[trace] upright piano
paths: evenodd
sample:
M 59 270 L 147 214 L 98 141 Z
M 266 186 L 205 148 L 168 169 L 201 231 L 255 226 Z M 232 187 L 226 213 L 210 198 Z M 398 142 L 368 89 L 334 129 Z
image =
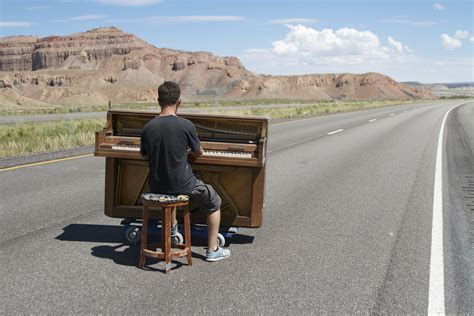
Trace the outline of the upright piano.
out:
M 203 181 L 212 185 L 222 199 L 221 212 L 221 226 L 246 227 L 260 227 L 262 223 L 262 212 L 264 205 L 265 176 L 268 118 L 264 117 L 230 116 L 221 115 L 187 114 L 177 114 L 191 121 L 195 126 L 205 154 L 197 159 L 189 159 L 194 174 Z M 131 111 L 108 111 L 106 127 L 101 131 L 96 132 L 95 156 L 105 157 L 105 214 L 110 217 L 132 219 L 139 219 L 142 215 L 141 194 L 148 191 L 148 181 L 149 173 L 147 161 L 142 160 L 140 153 L 140 133 L 145 124 L 157 116 L 159 112 Z M 206 224 L 206 215 L 197 211 L 196 207 L 191 203 L 191 221 L 196 224 Z M 160 215 L 158 211 L 154 216 L 158 219 Z

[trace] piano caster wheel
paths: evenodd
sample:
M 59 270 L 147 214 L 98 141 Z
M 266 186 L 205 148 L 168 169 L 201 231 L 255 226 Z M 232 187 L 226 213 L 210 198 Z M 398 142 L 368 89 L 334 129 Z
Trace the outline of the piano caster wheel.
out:
M 224 247 L 226 242 L 225 237 L 220 233 L 218 233 L 217 238 L 217 243 L 219 247 Z
M 127 228 L 125 234 L 126 241 L 132 244 L 135 244 L 139 242 L 141 237 L 141 230 L 139 227 L 131 226 Z
M 177 244 L 182 244 L 184 243 L 184 239 L 181 233 L 178 232 L 177 235 L 171 237 L 171 245 L 173 246 Z

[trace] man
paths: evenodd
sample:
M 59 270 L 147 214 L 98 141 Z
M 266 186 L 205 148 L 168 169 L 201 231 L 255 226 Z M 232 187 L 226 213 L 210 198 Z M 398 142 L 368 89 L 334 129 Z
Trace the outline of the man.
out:
M 206 261 L 217 261 L 230 256 L 230 250 L 219 247 L 217 243 L 217 236 L 219 228 L 221 215 L 220 211 L 221 199 L 212 187 L 196 178 L 187 162 L 188 148 L 193 156 L 198 157 L 202 156 L 204 152 L 201 146 L 195 127 L 189 120 L 176 116 L 177 109 L 180 104 L 180 88 L 175 82 L 167 81 L 158 87 L 158 99 L 161 109 L 160 115 L 146 124 L 141 133 L 141 155 L 148 163 L 150 172 L 149 183 L 150 191 L 154 193 L 177 195 L 184 194 L 189 195 L 191 200 L 199 206 L 200 210 L 207 213 L 208 247 L 206 254 Z M 172 235 L 177 233 L 176 211 L 172 213 Z

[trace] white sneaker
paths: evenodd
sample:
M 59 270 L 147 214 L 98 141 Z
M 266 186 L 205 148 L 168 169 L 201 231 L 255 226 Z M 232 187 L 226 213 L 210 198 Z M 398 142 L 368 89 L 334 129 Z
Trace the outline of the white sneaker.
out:
M 218 246 L 218 247 L 216 251 L 210 251 L 209 248 L 206 252 L 206 261 L 213 262 L 221 260 L 226 258 L 230 256 L 230 250 L 222 248 Z

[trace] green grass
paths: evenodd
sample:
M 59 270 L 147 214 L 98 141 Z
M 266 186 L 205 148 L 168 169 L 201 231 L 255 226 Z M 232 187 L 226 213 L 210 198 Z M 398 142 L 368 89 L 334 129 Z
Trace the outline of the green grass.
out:
M 19 106 L 3 108 L 0 107 L 0 115 L 6 116 L 19 115 L 48 114 L 59 114 L 85 112 L 104 112 L 109 109 L 108 105 L 85 106 L 63 106 L 59 105 L 43 106 L 30 107 L 28 106 Z M 306 100 L 302 101 L 291 100 L 269 99 L 266 100 L 223 100 L 201 101 L 184 101 L 181 105 L 182 108 L 197 107 L 203 108 L 212 107 L 239 106 L 246 106 L 272 104 L 292 104 L 299 103 L 303 104 L 315 102 Z M 152 109 L 159 109 L 158 103 L 148 102 L 142 102 L 139 103 L 112 104 L 112 109 L 125 109 L 129 110 Z
M 36 123 L 24 123 L 5 125 L 0 125 L 0 158 L 28 155 L 28 154 L 66 149 L 72 148 L 78 146 L 84 146 L 93 144 L 95 140 L 95 131 L 102 129 L 105 123 L 104 119 L 85 119 L 83 120 L 63 121 Z M 357 102 L 324 102 L 295 107 L 252 108 L 250 105 L 248 109 L 220 109 L 206 108 L 205 113 L 236 115 L 267 116 L 271 119 L 284 119 L 308 116 L 313 116 L 352 111 L 401 104 L 403 104 L 399 101 L 359 101 Z M 414 102 L 405 102 L 405 104 Z
M 16 107 L 4 108 L 0 108 L 0 115 L 6 116 L 21 115 L 46 114 L 61 114 L 68 113 L 91 112 L 104 112 L 108 110 L 108 105 L 98 106 L 65 106 L 51 105 L 53 106 L 35 107 L 22 106 Z M 134 104 L 113 105 L 112 109 L 145 109 L 156 108 L 159 106 L 154 103 L 136 103 Z
M 287 119 L 308 116 L 315 116 L 336 113 L 354 111 L 381 107 L 395 105 L 414 103 L 413 101 L 404 102 L 396 101 L 354 101 L 350 102 L 326 102 L 311 104 L 299 107 L 285 107 L 263 108 L 235 109 L 221 109 L 215 110 L 209 109 L 208 113 L 224 114 L 235 115 L 266 116 L 272 119 Z
M 22 123 L 16 124 L 0 125 L 0 158 L 4 158 L 18 156 L 22 156 L 34 153 L 54 151 L 93 144 L 95 139 L 95 131 L 102 129 L 105 123 L 104 119 L 62 121 L 38 123 Z
M 217 107 L 240 106 L 246 106 L 278 104 L 299 104 L 316 105 L 320 106 L 323 105 L 340 104 L 342 101 L 327 100 L 329 101 L 303 100 L 269 99 L 262 100 L 218 100 L 196 101 L 185 101 L 181 104 L 181 108 L 188 108 L 192 107 L 197 108 L 210 108 Z M 25 105 L 12 107 L 0 107 L 0 115 L 5 116 L 43 114 L 59 114 L 85 112 L 104 112 L 109 109 L 108 105 L 85 106 L 64 106 L 58 105 L 30 107 Z M 112 104 L 112 109 L 140 110 L 143 109 L 159 109 L 159 105 L 157 103 L 147 102 L 137 103 Z M 372 102 L 382 103 L 391 101 L 345 101 L 342 103 L 349 103 L 354 104 Z

